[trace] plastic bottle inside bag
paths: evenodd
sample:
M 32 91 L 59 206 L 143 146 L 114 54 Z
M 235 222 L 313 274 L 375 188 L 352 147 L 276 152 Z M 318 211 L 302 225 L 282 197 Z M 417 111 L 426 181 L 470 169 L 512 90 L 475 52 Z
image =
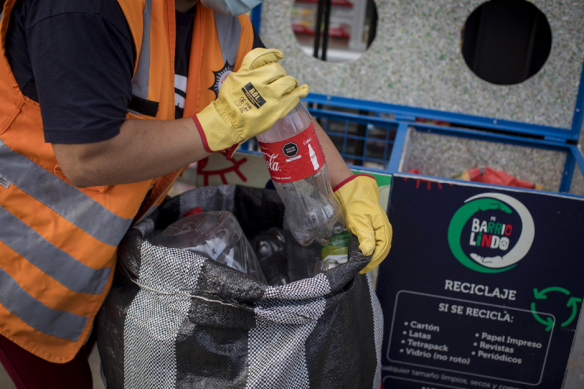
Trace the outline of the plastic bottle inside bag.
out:
M 282 229 L 275 227 L 265 232 L 258 234 L 253 241 L 253 246 L 268 282 L 271 286 L 288 284 L 290 281 L 288 274 L 288 256 L 286 244 L 286 238 Z
M 167 247 L 187 250 L 210 258 L 218 262 L 245 273 L 259 283 L 268 284 L 262 271 L 258 260 L 251 246 L 234 215 L 226 211 L 193 213 L 172 224 L 156 237 L 153 243 Z
M 304 279 L 313 277 L 317 274 L 323 271 L 322 266 L 320 247 L 316 242 L 306 247 L 298 245 L 291 231 L 282 229 L 277 227 L 274 227 L 266 231 L 255 236 L 253 245 L 265 275 L 270 285 L 282 285 Z
M 303 105 L 300 104 L 285 117 L 276 122 L 274 126 L 267 132 L 257 136 L 258 142 L 276 189 L 285 204 L 289 226 L 296 240 L 303 246 L 308 246 L 315 240 L 322 245 L 330 243 L 333 234 L 341 232 L 344 228 L 344 221 L 340 206 L 334 196 L 330 183 L 327 165 L 309 113 Z

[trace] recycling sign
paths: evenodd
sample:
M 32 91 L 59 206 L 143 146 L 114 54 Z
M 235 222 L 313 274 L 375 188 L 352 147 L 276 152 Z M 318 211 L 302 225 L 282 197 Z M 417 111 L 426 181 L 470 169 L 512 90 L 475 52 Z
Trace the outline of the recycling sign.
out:
M 412 175 L 393 175 L 388 216 L 394 230 L 392 250 L 380 267 L 377 289 L 385 319 L 382 353 L 382 380 L 386 388 L 424 388 L 558 389 L 562 387 L 584 297 L 584 260 L 584 199 L 554 194 L 467 183 L 462 184 Z
M 568 318 L 561 323 L 561 327 L 565 327 L 569 325 L 576 319 L 580 302 L 582 302 L 582 298 L 572 296 L 567 299 L 567 303 L 566 305 L 569 310 L 570 314 Z M 564 288 L 558 287 L 549 287 L 539 291 L 535 287 L 533 291 L 535 300 L 543 300 L 547 299 L 547 292 L 559 292 L 569 296 L 570 292 Z M 554 325 L 554 321 L 548 317 L 547 320 L 542 319 L 538 313 L 536 307 L 536 303 L 532 301 L 531 306 L 531 310 L 536 320 L 542 324 L 546 326 L 546 331 L 550 331 Z

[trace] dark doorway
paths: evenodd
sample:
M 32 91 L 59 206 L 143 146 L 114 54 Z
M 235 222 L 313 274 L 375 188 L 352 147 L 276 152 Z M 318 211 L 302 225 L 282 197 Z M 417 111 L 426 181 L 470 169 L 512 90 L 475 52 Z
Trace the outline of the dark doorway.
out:
M 504 85 L 510 85 L 520 83 L 535 75 L 544 65 L 551 51 L 552 39 L 551 29 L 546 17 L 536 6 L 526 0 L 493 0 L 484 3 L 474 10 L 468 18 L 463 30 L 462 54 L 467 65 L 478 77 L 493 84 Z

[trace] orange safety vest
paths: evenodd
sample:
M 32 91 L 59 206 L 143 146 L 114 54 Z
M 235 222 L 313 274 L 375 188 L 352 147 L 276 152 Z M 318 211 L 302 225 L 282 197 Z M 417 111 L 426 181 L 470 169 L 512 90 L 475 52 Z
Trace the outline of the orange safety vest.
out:
M 95 315 L 101 306 L 112 282 L 118 244 L 136 216 L 142 215 L 160 203 L 180 173 L 176 171 L 159 179 L 129 184 L 82 188 L 75 188 L 63 174 L 57 162 L 51 145 L 44 142 L 43 128 L 39 104 L 24 96 L 20 90 L 5 55 L 5 40 L 12 7 L 16 0 L 7 0 L 4 6 L 0 29 L 0 333 L 23 348 L 47 361 L 61 363 L 68 362 L 77 354 L 90 332 Z M 118 0 L 132 32 L 137 54 L 132 85 L 134 95 L 127 118 L 168 120 L 174 118 L 175 106 L 174 95 L 175 15 L 174 0 Z M 195 17 L 184 116 L 189 118 L 216 99 L 216 93 L 229 70 L 239 68 L 244 57 L 253 47 L 253 30 L 248 16 L 232 17 L 213 12 L 199 3 Z M 151 198 L 140 208 L 146 194 L 152 186 Z

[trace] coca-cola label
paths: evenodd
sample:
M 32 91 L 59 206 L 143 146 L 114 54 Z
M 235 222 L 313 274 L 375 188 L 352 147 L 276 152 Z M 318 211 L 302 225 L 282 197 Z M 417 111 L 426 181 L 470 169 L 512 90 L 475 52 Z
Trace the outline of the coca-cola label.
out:
M 325 158 L 314 128 L 312 122 L 305 130 L 291 138 L 279 142 L 269 143 L 258 142 L 262 153 L 271 176 L 274 181 L 281 183 L 286 183 L 298 181 L 309 177 L 317 172 L 325 164 Z

